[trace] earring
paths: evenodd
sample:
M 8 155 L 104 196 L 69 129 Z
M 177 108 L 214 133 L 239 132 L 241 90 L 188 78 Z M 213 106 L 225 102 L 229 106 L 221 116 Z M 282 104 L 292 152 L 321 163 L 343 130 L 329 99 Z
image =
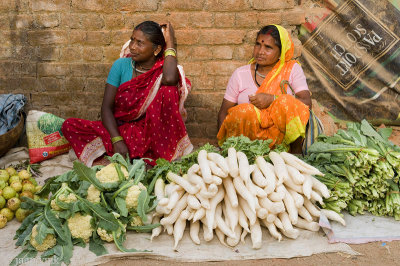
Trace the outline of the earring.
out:
M 159 53 L 154 53 L 154 56 L 157 56 L 158 54 Z

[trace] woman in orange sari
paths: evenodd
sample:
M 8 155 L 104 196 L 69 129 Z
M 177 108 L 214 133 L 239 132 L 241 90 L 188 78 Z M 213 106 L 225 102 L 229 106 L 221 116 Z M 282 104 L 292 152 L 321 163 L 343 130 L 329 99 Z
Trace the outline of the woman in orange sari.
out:
M 244 135 L 252 139 L 272 139 L 271 147 L 281 143 L 290 147 L 291 153 L 301 153 L 301 146 L 309 116 L 309 110 L 311 106 L 311 99 L 303 71 L 298 63 L 293 58 L 294 46 L 290 36 L 286 29 L 278 25 L 269 25 L 264 27 L 258 32 L 253 52 L 253 58 L 248 65 L 238 68 L 231 77 L 218 116 L 219 131 L 217 136 L 220 146 L 228 137 Z

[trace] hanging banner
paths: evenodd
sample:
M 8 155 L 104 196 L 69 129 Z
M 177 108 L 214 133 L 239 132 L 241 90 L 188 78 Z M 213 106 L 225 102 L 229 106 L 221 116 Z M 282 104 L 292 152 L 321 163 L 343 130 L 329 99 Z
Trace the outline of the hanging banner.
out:
M 399 0 L 346 0 L 331 0 L 319 1 L 310 0 L 306 4 L 314 10 L 319 10 L 314 14 L 308 14 L 306 21 L 301 27 L 299 38 L 302 42 L 303 48 L 301 61 L 306 74 L 309 85 L 315 99 L 330 110 L 338 118 L 349 120 L 359 120 L 366 119 L 375 124 L 400 125 L 400 13 Z

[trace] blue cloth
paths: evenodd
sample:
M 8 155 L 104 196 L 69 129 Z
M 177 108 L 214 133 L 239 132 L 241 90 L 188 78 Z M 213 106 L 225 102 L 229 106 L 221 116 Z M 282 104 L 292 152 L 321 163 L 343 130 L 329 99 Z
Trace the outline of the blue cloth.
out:
M 19 112 L 24 106 L 26 102 L 26 97 L 22 94 L 1 94 L 0 97 L 0 136 L 16 126 L 20 120 Z
M 132 63 L 132 59 L 130 58 L 120 58 L 114 62 L 111 68 L 106 82 L 116 87 L 118 87 L 122 84 L 132 79 L 133 72 Z

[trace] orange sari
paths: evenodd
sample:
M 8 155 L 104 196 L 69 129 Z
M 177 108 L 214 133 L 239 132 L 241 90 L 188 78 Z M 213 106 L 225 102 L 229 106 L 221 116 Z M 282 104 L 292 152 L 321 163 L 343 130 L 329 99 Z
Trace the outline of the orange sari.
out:
M 286 94 L 286 91 L 282 91 L 280 85 L 283 80 L 289 81 L 291 71 L 296 61 L 292 60 L 294 49 L 293 43 L 287 31 L 283 27 L 275 25 L 279 30 L 282 46 L 280 59 L 270 72 L 266 77 L 256 93 L 265 93 L 277 96 L 270 106 L 264 109 L 259 109 L 250 103 L 240 104 L 229 109 L 226 117 L 218 133 L 217 138 L 220 145 L 229 137 L 243 135 L 248 137 L 252 140 L 257 139 L 272 139 L 271 147 L 282 143 L 288 145 L 300 137 L 305 137 L 305 131 L 309 116 L 309 107 L 293 96 Z M 285 90 L 288 89 L 286 84 Z

